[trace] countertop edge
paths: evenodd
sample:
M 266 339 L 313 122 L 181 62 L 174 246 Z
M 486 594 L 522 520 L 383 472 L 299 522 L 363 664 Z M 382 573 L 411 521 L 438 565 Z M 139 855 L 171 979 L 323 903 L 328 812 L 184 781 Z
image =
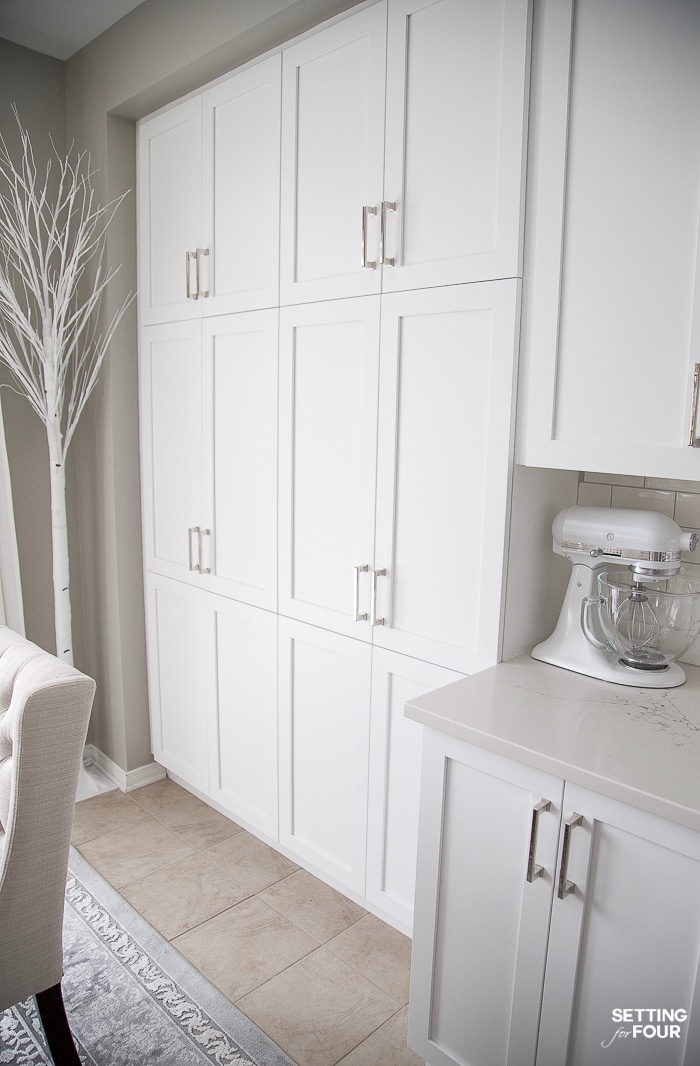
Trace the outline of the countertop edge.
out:
M 535 746 L 528 746 L 505 735 L 505 730 L 483 729 L 469 722 L 468 695 L 470 688 L 483 700 L 484 675 L 477 674 L 408 702 L 404 711 L 406 717 L 426 727 L 599 793 L 613 799 L 693 830 L 700 831 L 700 789 L 697 809 L 679 802 L 670 795 L 664 795 L 662 789 L 653 787 L 648 791 L 614 773 L 602 773 L 574 758 L 573 744 L 569 757 L 550 753 Z M 538 694 L 542 663 L 533 670 L 533 696 Z M 520 656 L 509 662 L 527 667 L 529 656 Z M 485 672 L 500 680 L 498 665 Z M 441 701 L 442 710 L 427 705 Z M 430 699 L 437 694 L 444 694 L 441 700 Z M 698 778 L 700 782 L 700 757 L 698 763 Z M 454 715 L 448 712 L 451 706 L 455 707 Z

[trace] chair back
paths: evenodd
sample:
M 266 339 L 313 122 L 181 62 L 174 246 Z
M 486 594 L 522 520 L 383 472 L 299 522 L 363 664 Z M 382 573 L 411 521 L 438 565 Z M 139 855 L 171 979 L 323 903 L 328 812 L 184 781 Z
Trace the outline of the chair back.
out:
M 62 929 L 65 887 L 77 783 L 96 682 L 6 627 L 0 628 L 0 1011 L 58 983 L 62 976 Z

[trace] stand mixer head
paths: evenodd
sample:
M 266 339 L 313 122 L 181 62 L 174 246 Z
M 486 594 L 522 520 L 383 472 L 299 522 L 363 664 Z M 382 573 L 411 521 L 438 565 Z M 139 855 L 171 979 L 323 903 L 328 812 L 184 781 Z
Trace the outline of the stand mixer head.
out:
M 683 532 L 673 520 L 659 513 L 636 510 L 574 506 L 559 513 L 552 524 L 553 550 L 573 562 L 572 572 L 557 626 L 552 636 L 532 650 L 533 657 L 577 672 L 621 684 L 643 687 L 674 687 L 685 682 L 685 674 L 676 662 L 700 633 L 700 588 L 680 575 L 682 551 L 695 551 L 697 535 Z M 606 571 L 613 563 L 628 567 L 626 571 Z M 594 618 L 605 639 L 601 640 L 595 631 Z

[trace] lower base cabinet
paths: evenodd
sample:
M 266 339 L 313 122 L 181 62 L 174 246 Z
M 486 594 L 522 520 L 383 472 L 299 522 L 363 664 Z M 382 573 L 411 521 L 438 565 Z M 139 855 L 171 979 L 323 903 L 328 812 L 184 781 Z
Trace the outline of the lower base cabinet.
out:
M 364 893 L 367 802 L 371 645 L 320 628 L 279 617 L 279 694 L 280 844 L 336 885 L 356 894 Z
M 152 741 L 154 758 L 177 777 L 222 807 L 250 830 L 276 840 L 278 827 L 277 771 L 277 694 L 276 690 L 277 618 L 273 613 L 194 588 L 182 582 L 151 574 L 147 580 L 148 610 L 148 643 Z
M 368 799 L 366 901 L 390 922 L 410 935 L 413 923 L 418 834 L 419 794 L 423 731 L 421 726 L 405 717 L 404 708 L 406 702 L 459 679 L 461 674 L 404 655 L 374 647 L 372 661 Z
M 432 1066 L 688 1066 L 700 1061 L 700 833 L 448 736 L 425 729 L 408 1044 Z
M 464 675 L 223 597 L 161 575 L 147 575 L 149 672 L 153 753 L 156 760 L 181 781 L 268 842 L 278 843 L 285 853 L 410 936 L 412 927 L 417 843 L 422 727 L 404 717 L 404 703 Z
M 210 653 L 208 637 L 209 622 L 206 595 L 200 590 L 176 581 L 156 575 L 147 575 L 146 588 L 147 642 L 151 739 L 152 752 L 156 761 L 185 782 L 198 790 L 208 792 L 208 710 L 210 702 Z
M 403 716 L 404 702 L 460 678 L 460 674 L 289 618 L 279 617 L 280 842 L 286 851 L 338 888 L 353 895 L 394 926 L 409 934 L 412 929 L 417 840 L 422 728 Z

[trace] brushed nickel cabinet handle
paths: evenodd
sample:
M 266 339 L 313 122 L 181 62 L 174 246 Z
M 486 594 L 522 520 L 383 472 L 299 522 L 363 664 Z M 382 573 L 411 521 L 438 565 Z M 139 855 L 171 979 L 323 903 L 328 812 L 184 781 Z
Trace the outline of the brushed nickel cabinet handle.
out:
M 362 245 L 361 264 L 362 268 L 373 269 L 377 268 L 377 262 L 368 260 L 367 253 L 367 231 L 368 227 L 367 222 L 369 215 L 375 216 L 378 212 L 376 207 L 364 205 L 362 209 Z
M 359 613 L 359 589 L 360 573 L 365 573 L 369 571 L 369 566 L 366 564 L 361 566 L 354 566 L 354 573 L 353 602 L 353 618 L 355 622 L 366 621 L 368 617 L 367 613 Z
M 551 809 L 551 801 L 543 800 L 534 806 L 532 813 L 526 880 L 530 883 L 544 875 L 544 867 L 535 863 L 539 819 L 541 814 Z
M 396 258 L 385 256 L 386 236 L 386 216 L 388 211 L 396 211 L 397 206 L 396 202 L 383 201 L 381 207 L 380 245 L 380 264 L 391 266 L 396 266 Z
M 573 829 L 583 823 L 583 815 L 574 812 L 564 823 L 564 833 L 557 894 L 559 899 L 563 900 L 566 896 L 574 891 L 576 887 L 575 883 L 567 879 L 570 841 L 570 836 Z
M 186 251 L 186 298 L 196 300 L 198 297 L 198 293 L 192 291 L 191 282 L 191 260 L 197 258 L 197 252 Z
M 700 363 L 694 363 L 693 386 L 691 405 L 690 429 L 689 433 L 688 446 L 693 447 L 698 447 L 697 423 L 698 403 L 698 396 L 700 380 Z
M 205 536 L 211 536 L 211 529 L 196 527 L 196 531 L 198 535 L 198 550 L 199 564 L 198 568 L 201 574 L 207 574 L 211 573 L 211 568 L 202 566 L 203 555 L 202 546 L 202 538 Z
M 195 255 L 196 261 L 196 275 L 197 297 L 209 297 L 209 289 L 203 290 L 201 284 L 201 257 L 209 257 L 209 249 L 203 248 L 197 248 Z
M 378 570 L 372 570 L 371 592 L 370 603 L 370 624 L 373 626 L 385 625 L 385 618 L 377 618 L 376 611 L 377 583 L 377 579 L 387 574 L 386 568 Z
M 196 533 L 198 536 L 198 547 L 199 549 L 200 537 L 200 528 L 197 526 L 188 528 L 188 569 L 194 572 L 198 572 L 200 568 L 199 562 L 195 563 L 194 561 L 193 548 L 193 538 Z

